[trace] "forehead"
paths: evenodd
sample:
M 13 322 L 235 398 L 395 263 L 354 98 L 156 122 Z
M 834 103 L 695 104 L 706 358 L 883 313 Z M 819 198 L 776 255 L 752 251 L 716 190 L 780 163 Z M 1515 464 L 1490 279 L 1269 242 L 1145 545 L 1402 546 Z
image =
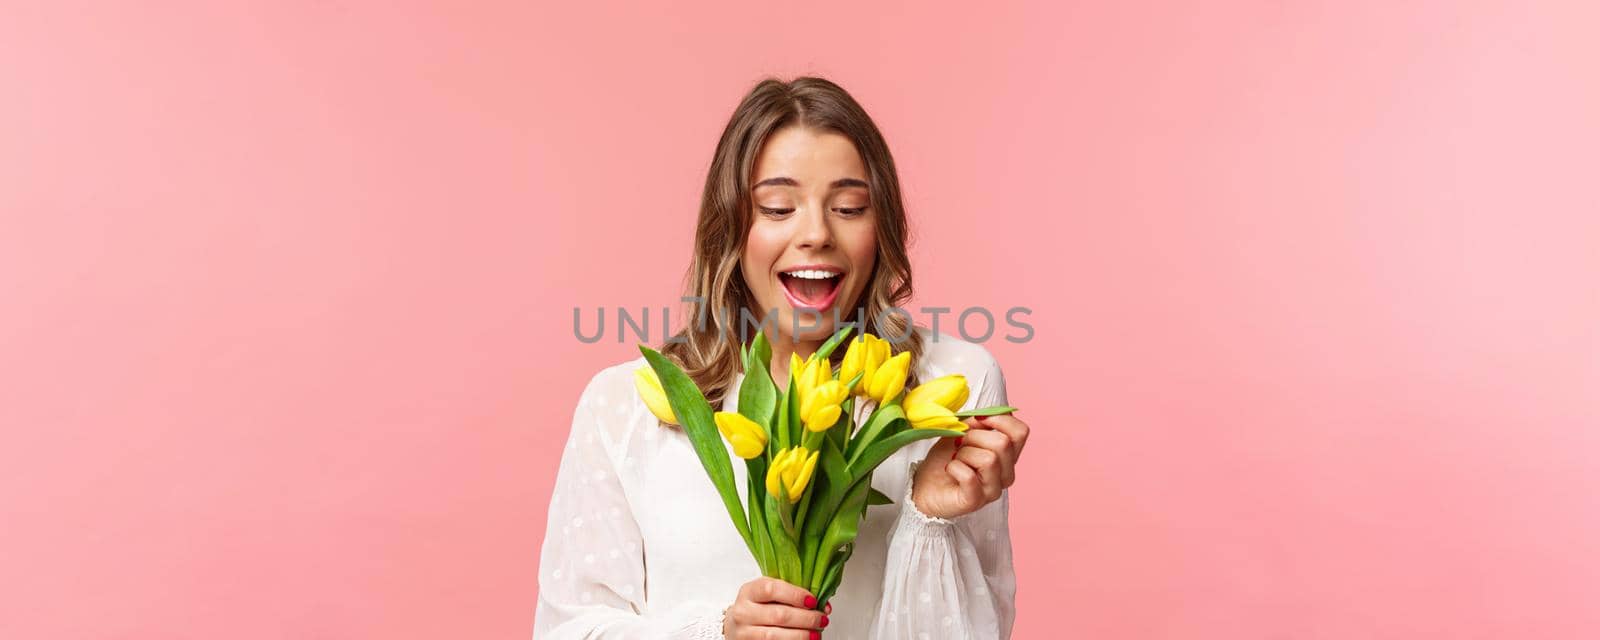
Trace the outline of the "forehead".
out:
M 803 186 L 816 186 L 843 177 L 867 179 L 865 167 L 855 146 L 849 138 L 836 132 L 793 126 L 789 126 L 772 133 L 763 144 L 756 160 L 754 182 L 767 178 L 781 176 L 793 178 Z

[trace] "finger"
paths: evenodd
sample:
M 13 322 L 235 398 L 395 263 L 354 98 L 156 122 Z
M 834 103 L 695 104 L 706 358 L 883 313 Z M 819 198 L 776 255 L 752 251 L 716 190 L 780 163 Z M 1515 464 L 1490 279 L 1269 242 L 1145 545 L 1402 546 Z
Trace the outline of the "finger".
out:
M 831 616 L 833 607 L 830 602 L 825 605 L 824 613 Z
M 1001 479 L 1001 470 L 999 466 L 1000 455 L 990 450 L 977 447 L 964 447 L 957 453 L 957 459 L 965 463 L 977 472 L 982 481 L 982 495 L 985 503 L 997 499 L 1002 488 Z
M 965 446 L 977 447 L 993 451 L 1003 457 L 1011 457 L 1014 453 L 1015 448 L 1010 438 L 1004 433 L 992 430 L 976 430 L 969 431 L 965 439 Z
M 757 625 L 798 629 L 820 629 L 825 626 L 823 622 L 825 615 L 821 612 L 809 609 L 804 609 L 778 604 L 758 605 L 751 618 L 752 623 Z
M 924 460 L 926 460 L 941 464 L 953 458 L 960 445 L 957 438 L 944 437 L 937 439 L 933 446 L 929 451 Z
M 740 629 L 735 637 L 739 640 L 808 640 L 821 637 L 814 630 L 796 629 L 768 626 L 747 626 Z
M 968 440 L 968 446 L 976 447 L 995 452 L 998 456 L 999 477 L 1002 488 L 1011 486 L 1014 481 L 1015 460 L 1017 455 L 1014 445 L 1006 434 L 996 431 L 986 430 L 972 433 Z
M 751 583 L 753 591 L 749 595 L 750 600 L 757 603 L 776 603 L 807 609 L 815 607 L 816 599 L 806 590 L 784 581 L 772 578 L 762 578 Z
M 982 478 L 978 472 L 962 460 L 958 458 L 949 462 L 946 466 L 946 471 L 956 480 L 966 502 L 970 505 L 981 505 L 984 501 Z
M 987 417 L 981 424 L 1000 432 L 1004 433 L 1015 443 L 1019 453 L 1025 445 L 1031 430 L 1027 424 L 1012 415 L 998 415 Z
M 965 434 L 970 433 L 974 430 L 983 428 L 976 417 L 967 417 L 960 420 L 965 426 L 963 435 L 952 438 L 947 438 L 955 441 L 955 445 L 957 448 L 964 446 Z

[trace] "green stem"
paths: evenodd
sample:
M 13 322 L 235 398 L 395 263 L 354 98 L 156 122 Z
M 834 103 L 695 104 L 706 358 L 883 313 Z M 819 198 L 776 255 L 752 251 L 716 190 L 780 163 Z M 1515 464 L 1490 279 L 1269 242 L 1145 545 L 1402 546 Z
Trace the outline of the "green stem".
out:
M 826 437 L 826 432 L 814 432 L 806 429 L 801 442 L 801 445 L 810 451 L 819 451 L 822 440 Z
M 808 490 L 803 493 L 805 494 L 795 511 L 793 520 L 796 531 L 804 531 L 803 525 L 807 517 L 812 498 L 816 491 Z M 811 481 L 815 483 L 815 478 Z
M 822 586 L 829 567 L 832 563 L 832 550 L 821 549 L 821 546 L 825 543 L 825 539 L 819 538 L 816 543 L 813 553 L 814 558 L 806 588 L 815 594 Z

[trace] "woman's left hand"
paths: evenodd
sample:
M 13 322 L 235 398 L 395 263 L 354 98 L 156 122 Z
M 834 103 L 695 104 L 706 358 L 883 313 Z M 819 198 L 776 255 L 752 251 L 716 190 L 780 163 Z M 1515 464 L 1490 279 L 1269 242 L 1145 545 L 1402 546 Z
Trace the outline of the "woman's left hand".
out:
M 1029 426 L 1011 415 L 964 418 L 969 427 L 965 436 L 941 438 L 929 451 L 913 478 L 912 499 L 917 509 L 925 515 L 947 519 L 973 512 L 1000 497 L 1002 490 L 1012 485 L 1015 480 L 1015 465 L 1029 435 Z

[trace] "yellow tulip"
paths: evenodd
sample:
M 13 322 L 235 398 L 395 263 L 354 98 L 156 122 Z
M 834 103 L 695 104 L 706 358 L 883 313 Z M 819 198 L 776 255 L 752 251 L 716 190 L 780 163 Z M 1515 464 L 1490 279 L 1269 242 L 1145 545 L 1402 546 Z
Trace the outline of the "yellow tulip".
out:
M 799 501 L 814 471 L 818 458 L 818 452 L 810 452 L 804 447 L 791 447 L 780 452 L 773 458 L 766 477 L 766 487 L 770 495 L 779 499 L 786 499 L 791 504 Z
M 807 430 L 815 432 L 824 431 L 834 425 L 842 412 L 841 403 L 849 395 L 848 390 L 841 381 L 829 379 L 801 395 L 800 417 Z
M 794 387 L 798 391 L 804 381 L 805 361 L 801 360 L 797 353 L 791 352 L 789 375 Z
M 970 390 L 963 375 L 953 374 L 941 377 L 918 386 L 907 393 L 904 403 L 904 409 L 908 420 L 913 428 L 932 428 L 965 431 L 968 426 L 953 414 L 959 411 L 968 398 Z
M 932 403 L 920 403 L 918 404 L 906 404 L 905 409 L 906 417 L 913 428 L 926 429 L 930 428 L 963 431 L 967 430 L 967 425 L 958 418 L 954 416 L 952 412 L 942 406 Z
M 869 353 L 872 349 L 870 340 L 873 336 L 864 333 L 850 341 L 841 364 L 839 379 L 848 382 L 860 374 L 865 374 L 867 370 Z M 850 389 L 853 394 L 860 385 L 859 380 L 856 385 Z M 863 375 L 863 380 L 868 376 Z
M 796 390 L 800 397 L 805 397 L 813 389 L 832 378 L 831 363 L 820 359 L 814 355 L 802 361 L 796 354 L 791 353 L 790 377 L 794 379 Z
M 891 401 L 903 390 L 909 372 L 911 353 L 907 350 L 890 358 L 872 372 L 870 381 L 864 378 L 864 386 L 867 390 L 867 395 L 881 404 Z
M 888 342 L 873 335 L 864 333 L 851 343 L 841 364 L 839 379 L 847 383 L 861 373 L 861 379 L 850 389 L 851 393 L 861 396 L 866 396 L 870 381 L 879 367 L 890 357 L 891 348 Z
M 671 407 L 659 378 L 652 368 L 647 366 L 635 370 L 634 383 L 637 391 L 649 409 L 660 421 L 674 425 L 679 424 Z
M 760 455 L 765 451 L 768 439 L 766 431 L 762 426 L 739 413 L 717 411 L 713 417 L 719 431 L 732 446 L 735 454 L 744 459 L 750 459 Z
M 949 374 L 919 385 L 907 394 L 905 404 L 909 405 L 914 403 L 931 402 L 939 405 L 953 412 L 961 410 L 969 396 L 969 387 L 964 376 L 960 374 Z

